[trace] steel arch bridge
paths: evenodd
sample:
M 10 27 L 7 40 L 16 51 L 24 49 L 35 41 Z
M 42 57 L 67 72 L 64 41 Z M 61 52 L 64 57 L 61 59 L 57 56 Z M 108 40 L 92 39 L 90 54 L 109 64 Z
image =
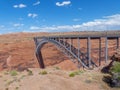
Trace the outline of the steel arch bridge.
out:
M 53 44 L 61 51 L 67 56 L 71 59 L 70 60 L 78 66 L 79 69 L 81 65 L 82 66 L 87 69 L 91 69 L 95 67 L 97 67 L 101 65 L 101 61 L 102 57 L 101 56 L 102 52 L 101 41 L 103 39 L 105 39 L 104 43 L 105 43 L 104 53 L 105 55 L 104 60 L 106 64 L 107 62 L 109 57 L 108 52 L 108 40 L 116 40 L 116 45 L 115 47 L 116 49 L 119 48 L 119 39 L 120 35 L 110 35 L 104 34 L 106 35 L 101 34 L 103 35 L 90 35 L 92 36 L 86 35 L 82 35 L 84 36 L 78 35 L 72 35 L 56 36 L 40 37 L 34 37 L 35 44 L 36 46 L 36 51 L 35 49 L 36 56 L 38 60 L 39 64 L 41 68 L 45 68 L 45 67 L 42 56 L 41 50 L 42 46 L 48 42 L 52 43 Z M 99 49 L 98 47 L 99 56 L 98 54 L 99 60 L 98 58 L 99 65 L 96 64 L 91 56 L 91 42 L 92 44 L 91 40 L 96 40 L 94 39 L 98 39 L 99 43 Z M 80 40 L 82 39 L 86 39 L 87 41 L 87 53 L 82 52 L 80 46 L 81 45 Z M 74 46 L 72 42 L 73 39 L 76 39 L 77 41 L 77 47 Z

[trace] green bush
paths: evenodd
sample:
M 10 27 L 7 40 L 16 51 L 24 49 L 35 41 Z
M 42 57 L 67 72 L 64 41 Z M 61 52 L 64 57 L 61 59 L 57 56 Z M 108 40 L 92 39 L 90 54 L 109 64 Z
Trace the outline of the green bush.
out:
M 114 62 L 113 66 L 111 67 L 110 72 L 112 76 L 111 77 L 111 86 L 116 87 L 120 87 L 120 62 Z
M 74 77 L 75 75 L 75 73 L 73 72 L 69 74 L 69 77 Z
M 20 87 L 16 87 L 15 90 L 18 90 L 19 88 Z
M 120 76 L 118 76 L 118 80 L 120 80 Z
M 10 70 L 10 75 L 13 76 L 19 75 L 18 74 L 16 70 L 12 70 L 11 72 Z
M 8 75 L 10 73 L 6 71 L 5 73 L 4 71 L 4 75 Z
M 76 74 L 74 75 L 79 75 L 83 73 L 83 71 L 79 71 L 81 70 L 73 72 Z
M 28 72 L 28 75 L 33 75 L 33 72 L 30 70 L 26 71 Z
M 114 62 L 114 65 L 111 67 L 110 72 L 113 73 L 120 73 L 120 62 Z
M 47 74 L 47 71 L 43 71 L 38 74 L 45 75 Z
M 59 67 L 55 67 L 56 70 L 60 70 L 60 68 Z
M 71 77 L 74 77 L 75 75 L 79 75 L 83 73 L 83 71 L 74 71 L 76 72 L 72 72 L 68 75 Z

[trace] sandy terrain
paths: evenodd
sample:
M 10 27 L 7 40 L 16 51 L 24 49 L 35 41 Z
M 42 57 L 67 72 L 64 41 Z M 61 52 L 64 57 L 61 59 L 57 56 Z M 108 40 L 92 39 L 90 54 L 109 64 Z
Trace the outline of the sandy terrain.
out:
M 55 69 L 57 68 L 48 68 L 44 70 L 42 70 L 35 68 L 37 69 L 29 69 L 32 71 L 32 75 L 29 75 L 27 71 L 17 73 L 17 75 L 15 76 L 11 76 L 10 72 L 4 71 L 3 70 L 0 74 L 0 90 L 119 90 L 119 88 L 112 88 L 108 87 L 108 85 L 102 81 L 103 76 L 105 76 L 106 75 L 99 73 L 101 72 L 91 71 L 82 71 L 80 74 L 73 77 L 70 77 L 69 74 L 74 71 L 71 71 L 71 72 Z M 44 71 L 48 72 L 46 73 L 48 74 L 41 74 L 39 73 Z

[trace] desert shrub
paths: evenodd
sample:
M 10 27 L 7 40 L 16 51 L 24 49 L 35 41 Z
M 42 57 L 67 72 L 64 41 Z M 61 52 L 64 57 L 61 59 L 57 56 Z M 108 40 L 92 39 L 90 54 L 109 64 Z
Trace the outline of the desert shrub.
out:
M 38 74 L 45 75 L 47 74 L 47 71 L 42 71 Z
M 75 71 L 70 73 L 69 76 L 70 77 L 74 77 L 75 75 L 79 75 L 83 73 L 83 71 L 78 70 L 80 71 Z
M 28 74 L 29 75 L 33 75 L 33 72 L 31 70 L 27 70 Z
M 23 75 L 19 78 L 22 79 L 27 75 Z
M 78 70 L 80 71 L 77 71 L 73 72 L 77 75 L 79 75 L 85 72 Z
M 74 77 L 75 75 L 75 73 L 73 72 L 69 74 L 69 77 Z
M 56 70 L 60 70 L 60 68 L 59 67 L 55 67 Z
M 110 72 L 113 73 L 120 73 L 120 62 L 114 62 L 114 65 L 111 67 Z
M 11 80 L 7 82 L 6 85 L 8 85 L 8 86 L 17 80 Z
M 16 87 L 15 90 L 18 90 L 19 88 L 20 87 Z
M 19 75 L 17 74 L 19 73 L 15 70 L 11 70 L 13 71 L 10 71 L 10 75 L 13 76 Z
M 5 90 L 9 90 L 10 89 L 6 87 Z
M 5 70 L 4 75 L 8 75 L 9 73 L 10 72 L 6 71 Z
M 112 76 L 111 77 L 111 86 L 116 87 L 120 87 L 120 62 L 114 62 L 114 65 L 111 67 L 110 72 Z
M 89 80 L 85 80 L 86 83 L 91 83 L 93 81 Z

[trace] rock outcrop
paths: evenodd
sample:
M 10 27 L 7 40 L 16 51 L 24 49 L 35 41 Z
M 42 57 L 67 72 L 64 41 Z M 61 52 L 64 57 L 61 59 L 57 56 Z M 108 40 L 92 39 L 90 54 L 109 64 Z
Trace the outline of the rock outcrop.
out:
M 114 61 L 116 61 L 120 62 L 120 49 L 117 49 L 115 54 L 113 55 L 111 59 Z

